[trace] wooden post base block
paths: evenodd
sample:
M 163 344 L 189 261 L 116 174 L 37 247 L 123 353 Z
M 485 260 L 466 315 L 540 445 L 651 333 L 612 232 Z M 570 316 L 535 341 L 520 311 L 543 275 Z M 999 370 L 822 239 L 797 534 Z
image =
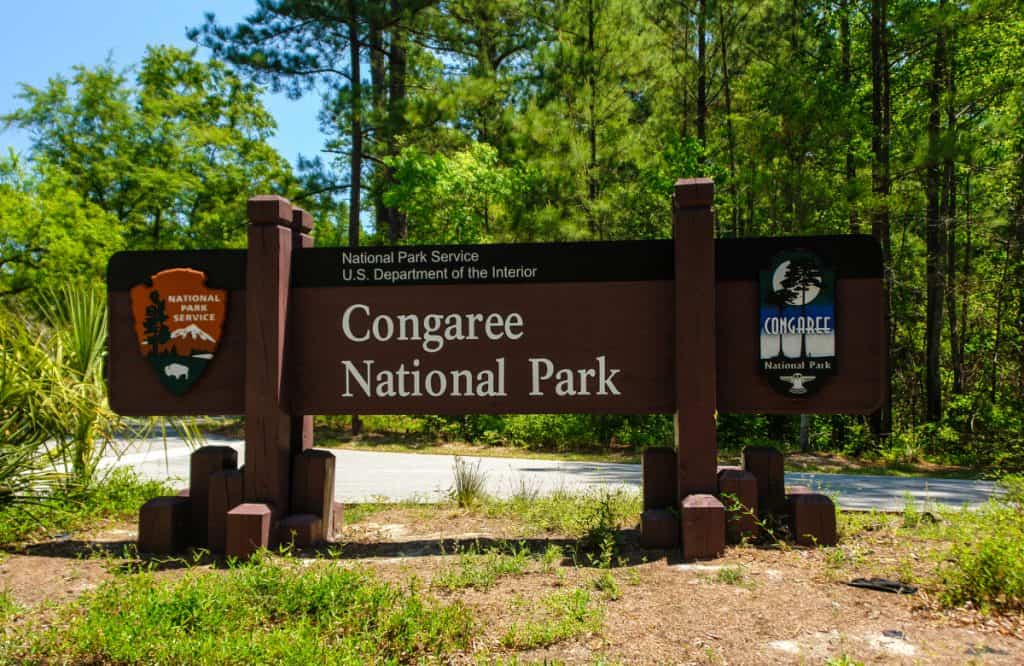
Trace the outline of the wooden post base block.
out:
M 191 523 L 194 544 L 201 546 L 209 546 L 208 523 L 208 515 L 209 501 L 208 496 L 209 478 L 212 473 L 237 468 L 237 453 L 233 448 L 226 446 L 204 446 L 193 452 L 190 459 L 189 497 L 193 498 Z
M 335 502 L 332 502 L 332 511 L 329 523 L 325 535 L 326 540 L 333 540 L 341 535 L 343 526 L 344 510 L 344 505 L 340 502 Z
M 295 456 L 293 461 L 291 497 L 291 510 L 293 514 L 311 514 L 320 518 L 321 531 L 316 540 L 321 541 L 325 539 L 324 529 L 332 526 L 331 515 L 333 509 L 335 457 L 330 451 L 316 450 L 307 450 Z
M 791 530 L 796 542 L 801 545 L 810 546 L 834 546 L 837 542 L 836 514 L 834 505 L 831 499 L 825 495 L 814 493 L 789 494 L 787 500 Z
M 680 543 L 680 538 L 679 534 L 680 522 L 677 515 L 673 511 L 666 509 L 646 509 L 641 516 L 640 547 L 647 549 L 672 549 L 678 547 Z
M 139 552 L 164 554 L 180 552 L 189 546 L 190 532 L 191 501 L 190 497 L 172 496 L 152 498 L 141 507 L 139 519 L 138 548 Z
M 286 517 L 279 522 L 277 527 L 278 535 L 278 542 L 283 544 L 290 543 L 298 547 L 307 547 L 317 545 L 323 542 L 324 529 L 320 517 L 312 514 L 293 514 Z
M 758 533 L 758 525 L 756 519 L 758 506 L 757 487 L 757 479 L 749 472 L 733 469 L 727 469 L 719 472 L 719 493 L 723 503 L 727 508 L 727 526 L 726 535 L 728 543 L 734 544 L 739 542 L 743 537 L 754 538 Z M 734 502 L 738 502 L 740 506 L 733 506 Z
M 225 552 L 227 535 L 227 513 L 243 502 L 243 492 L 244 474 L 239 470 L 221 470 L 211 474 L 209 478 L 208 507 L 208 546 L 212 551 L 220 553 Z
M 645 449 L 642 454 L 643 510 L 664 509 L 675 506 L 677 502 L 677 458 L 675 450 L 666 448 Z
M 226 524 L 226 542 L 225 555 L 241 559 L 247 559 L 260 548 L 266 548 L 270 546 L 270 534 L 272 515 L 272 509 L 270 505 L 262 503 L 243 503 L 228 512 Z
M 777 514 L 782 512 L 785 508 L 784 458 L 782 453 L 771 447 L 746 447 L 743 452 L 743 463 L 745 471 L 752 473 L 757 478 L 758 496 L 758 507 L 761 512 L 767 514 Z
M 694 494 L 686 496 L 681 503 L 681 535 L 683 560 L 687 560 L 718 557 L 724 552 L 726 527 L 725 520 L 725 509 L 721 502 L 711 494 Z

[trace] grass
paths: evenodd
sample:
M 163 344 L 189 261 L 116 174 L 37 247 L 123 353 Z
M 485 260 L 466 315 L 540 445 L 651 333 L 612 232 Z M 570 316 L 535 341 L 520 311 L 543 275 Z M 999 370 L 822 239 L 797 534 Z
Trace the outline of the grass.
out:
M 501 639 L 501 644 L 506 648 L 522 650 L 544 647 L 563 641 L 589 634 L 600 632 L 603 626 L 604 611 L 593 603 L 589 591 L 578 588 L 570 591 L 551 593 L 538 601 L 519 599 L 515 604 L 516 610 L 526 616 L 520 620 L 514 621 Z
M 459 507 L 471 507 L 481 503 L 486 500 L 486 473 L 480 470 L 480 460 L 471 463 L 456 455 L 453 465 L 453 472 L 454 478 L 453 485 L 449 492 L 449 496 Z
M 840 545 L 826 556 L 826 564 L 836 576 L 871 569 L 871 574 L 899 578 L 905 582 L 920 583 L 932 590 L 942 605 L 949 607 L 970 606 L 986 612 L 1024 612 L 1024 477 L 1013 476 L 1000 481 L 1005 493 L 977 509 L 952 509 L 939 506 L 923 508 L 908 497 L 902 513 L 894 514 L 840 512 L 839 518 Z M 899 542 L 906 552 L 883 570 L 865 554 L 857 542 L 874 534 L 879 538 Z
M 599 491 L 573 492 L 562 490 L 545 495 L 538 495 L 534 493 L 521 493 L 505 500 L 491 499 L 481 509 L 490 517 L 511 518 L 540 533 L 556 533 L 576 538 L 592 536 L 595 530 L 609 529 L 614 530 L 637 525 L 642 507 L 642 499 L 638 491 L 620 489 Z
M 165 483 L 141 480 L 128 469 L 116 469 L 89 491 L 69 496 L 51 496 L 36 505 L 13 505 L 0 509 L 0 545 L 6 546 L 34 538 L 44 538 L 52 534 L 70 532 L 94 525 L 98 520 L 115 519 L 129 519 L 138 515 L 139 507 L 149 499 L 161 495 L 173 494 L 173 490 Z
M 432 580 L 432 586 L 451 591 L 467 588 L 486 590 L 492 588 L 501 577 L 523 575 L 534 559 L 524 544 L 506 544 L 489 548 L 481 551 L 474 547 L 458 553 L 458 558 L 456 563 L 446 568 Z
M 48 626 L 25 626 L 5 647 L 0 661 L 186 664 L 281 663 L 302 664 L 408 663 L 435 660 L 467 648 L 477 622 L 469 609 L 458 603 L 442 604 L 428 597 L 413 584 L 405 588 L 379 581 L 371 569 L 342 567 L 323 562 L 311 567 L 298 567 L 288 561 L 264 556 L 226 572 L 192 570 L 172 581 L 150 573 L 119 576 L 80 598 L 78 605 L 64 607 L 57 621 Z
M 9 617 L 19 612 L 20 607 L 12 597 L 8 590 L 0 590 L 0 621 L 6 620 Z

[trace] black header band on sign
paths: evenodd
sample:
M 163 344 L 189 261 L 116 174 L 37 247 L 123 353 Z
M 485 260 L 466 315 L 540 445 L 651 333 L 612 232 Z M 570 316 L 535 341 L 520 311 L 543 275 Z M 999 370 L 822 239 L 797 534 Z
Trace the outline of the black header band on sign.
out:
M 638 241 L 504 244 L 454 246 L 397 246 L 389 247 L 297 249 L 293 266 L 293 287 L 416 285 L 421 284 L 547 283 L 558 282 L 671 280 L 673 276 L 672 242 L 659 240 Z
M 773 256 L 783 251 L 800 249 L 811 251 L 820 258 L 824 266 L 834 271 L 837 278 L 881 278 L 883 273 L 881 246 L 873 237 L 865 235 L 839 235 L 835 236 L 821 236 L 721 239 L 715 241 L 717 281 L 730 281 L 759 280 L 759 270 L 767 268 Z
M 108 262 L 107 277 L 108 290 L 115 291 L 128 290 L 136 285 L 145 283 L 155 274 L 163 270 L 174 268 L 190 268 L 202 271 L 207 274 L 207 287 L 232 290 L 245 288 L 246 262 L 247 251 L 243 249 L 220 249 L 222 250 L 142 251 L 127 251 L 115 253 Z
M 620 282 L 674 279 L 672 242 L 667 240 L 504 244 L 452 246 L 413 246 L 294 249 L 292 287 L 367 286 L 430 284 L 466 284 L 595 281 Z M 873 237 L 861 235 L 725 239 L 716 240 L 716 281 L 758 280 L 758 273 L 779 251 L 797 249 L 813 251 L 836 272 L 837 278 L 880 278 L 882 274 L 881 248 Z M 198 250 L 194 251 L 136 251 L 115 253 L 108 264 L 108 290 L 125 290 L 142 283 L 163 269 L 186 267 L 204 271 L 212 288 L 245 289 L 246 250 Z M 399 252 L 405 253 L 406 261 L 399 261 Z

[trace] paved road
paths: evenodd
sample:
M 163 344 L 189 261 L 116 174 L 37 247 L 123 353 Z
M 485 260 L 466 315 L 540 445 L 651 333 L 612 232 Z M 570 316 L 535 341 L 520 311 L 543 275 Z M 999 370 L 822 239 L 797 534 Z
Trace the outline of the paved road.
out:
M 338 501 L 406 500 L 435 501 L 444 498 L 453 481 L 454 458 L 450 456 L 334 450 L 337 459 L 335 496 Z M 891 510 L 903 508 L 908 496 L 920 504 L 936 503 L 954 506 L 982 504 L 995 492 L 994 483 L 984 481 L 834 474 L 786 473 L 786 485 L 804 485 L 837 495 L 841 508 Z M 501 458 L 466 458 L 468 464 L 477 465 L 485 475 L 488 492 L 503 498 L 524 490 L 546 493 L 559 489 L 580 490 L 604 487 L 639 488 L 641 483 L 640 465 Z M 105 459 L 103 466 L 131 466 L 145 478 L 174 479 L 183 486 L 187 484 L 189 449 L 181 439 L 168 438 L 165 446 L 163 440 L 150 440 L 134 445 L 118 459 Z M 245 457 L 241 440 L 210 439 L 209 444 L 228 445 L 240 451 L 240 462 Z

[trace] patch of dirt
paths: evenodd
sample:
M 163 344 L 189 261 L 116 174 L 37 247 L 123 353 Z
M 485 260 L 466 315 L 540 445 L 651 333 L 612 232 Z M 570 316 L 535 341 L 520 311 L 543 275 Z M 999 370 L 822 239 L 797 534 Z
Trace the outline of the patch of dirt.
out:
M 1024 662 L 1024 616 L 986 616 L 970 610 L 943 611 L 925 584 L 917 595 L 898 595 L 851 587 L 844 583 L 857 576 L 927 576 L 930 559 L 907 556 L 922 545 L 903 543 L 883 531 L 864 533 L 843 542 L 839 548 L 857 557 L 838 558 L 836 549 L 788 549 L 732 547 L 720 559 L 682 564 L 673 553 L 639 550 L 634 529 L 617 533 L 623 565 L 610 570 L 620 595 L 616 599 L 595 585 L 603 570 L 573 563 L 571 541 L 555 534 L 522 540 L 523 529 L 512 520 L 488 518 L 471 511 L 448 508 L 413 507 L 386 509 L 344 529 L 339 559 L 326 562 L 299 560 L 312 566 L 370 566 L 380 578 L 404 585 L 415 576 L 424 590 L 444 601 L 459 601 L 474 609 L 479 629 L 469 654 L 451 655 L 452 662 L 469 663 L 513 656 L 524 662 L 591 663 L 598 659 L 625 664 L 819 664 L 844 655 L 869 664 L 1018 664 Z M 119 565 L 124 544 L 135 537 L 132 524 L 99 533 L 31 546 L 0 561 L 0 586 L 9 590 L 18 603 L 32 607 L 48 601 L 65 602 L 109 578 L 108 568 Z M 501 645 L 507 630 L 554 593 L 587 589 L 593 606 L 603 610 L 603 629 L 539 648 L 515 652 Z M 491 589 L 465 588 L 451 591 L 429 584 L 441 573 L 458 565 L 457 550 L 499 543 L 521 540 L 535 555 L 523 574 L 500 577 Z M 551 543 L 562 546 L 567 557 L 547 569 L 538 557 Z M 161 575 L 180 576 L 180 570 L 169 569 Z M 110 558 L 89 558 L 95 552 L 110 554 Z
M 72 600 L 84 592 L 93 589 L 112 576 L 109 570 L 110 560 L 106 556 L 121 556 L 127 547 L 132 550 L 137 537 L 137 526 L 130 524 L 116 524 L 93 531 L 64 535 L 24 546 L 14 551 L 0 554 L 0 589 L 8 592 L 16 603 L 22 606 L 31 607 L 50 602 L 60 603 Z

